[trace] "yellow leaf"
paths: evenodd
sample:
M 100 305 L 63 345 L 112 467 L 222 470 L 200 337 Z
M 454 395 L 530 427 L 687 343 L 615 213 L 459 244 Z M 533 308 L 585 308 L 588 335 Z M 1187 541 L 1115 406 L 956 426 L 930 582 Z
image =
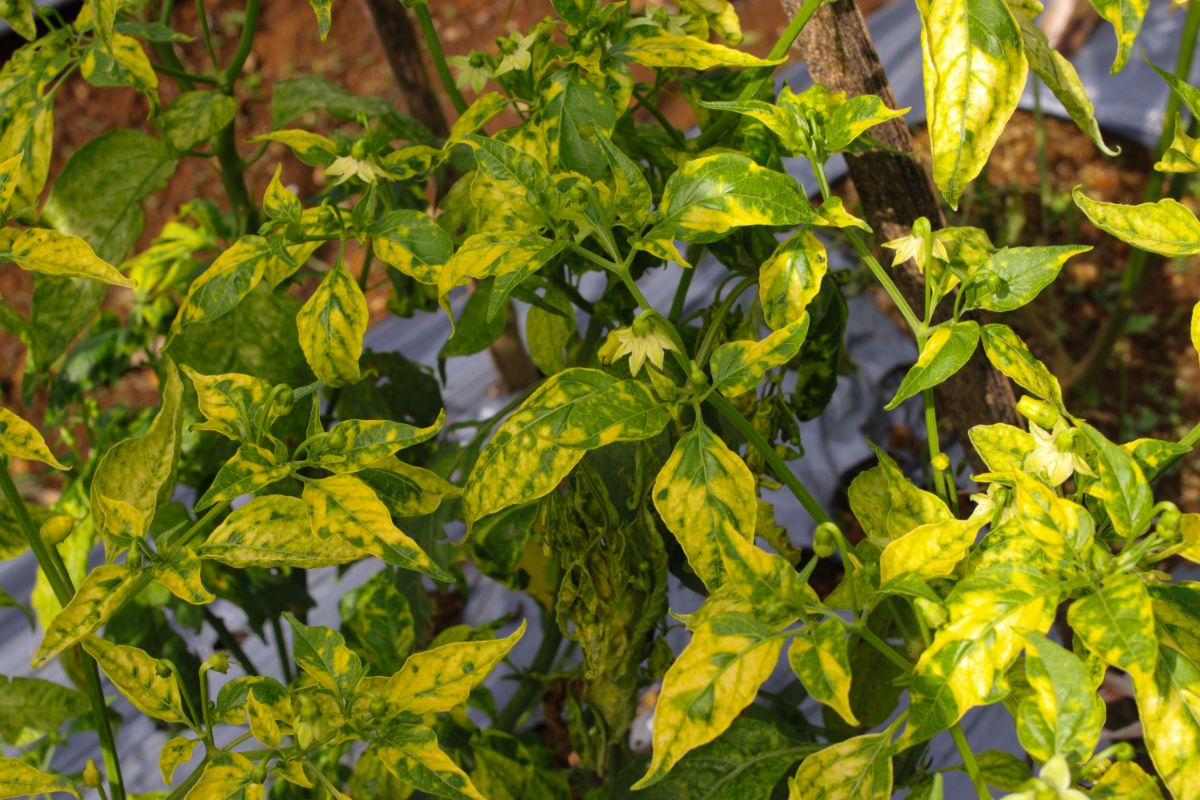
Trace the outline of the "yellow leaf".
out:
M 809 694 L 816 700 L 831 707 L 850 725 L 856 726 L 860 724 L 852 711 L 849 694 L 851 687 L 851 675 L 845 629 L 840 621 L 833 619 L 826 619 L 794 638 L 788 653 L 789 663 Z
M 254 737 L 263 744 L 270 748 L 278 748 L 281 739 L 280 730 L 270 706 L 258 701 L 255 697 L 252 688 L 247 698 L 247 720 Z
M 801 319 L 811 301 L 817 294 L 828 266 L 828 257 L 824 246 L 809 229 L 804 229 L 781 244 L 761 266 L 759 272 L 759 295 L 766 323 L 775 331 Z
M 0 798 L 10 798 L 36 796 L 53 793 L 69 793 L 79 799 L 80 795 L 74 786 L 61 777 L 44 772 L 16 759 L 0 757 Z
M 29 423 L 8 409 L 0 406 L 0 453 L 12 457 L 43 462 L 56 469 L 65 470 L 70 469 L 53 456 L 40 432 Z
M 205 587 L 201 579 L 201 563 L 196 554 L 190 547 L 178 547 L 155 562 L 153 567 L 155 579 L 177 597 L 192 605 L 205 605 L 215 600 L 215 596 Z
M 181 736 L 174 736 L 163 745 L 159 759 L 159 768 L 164 781 L 168 786 L 172 783 L 175 770 L 181 764 L 191 759 L 195 746 L 199 743 L 199 739 L 191 739 Z
M 176 675 L 165 662 L 151 656 L 139 648 L 112 643 L 97 636 L 89 636 L 82 641 L 84 648 L 94 659 L 112 683 L 140 712 L 165 722 L 189 725 Z
M 44 665 L 50 658 L 95 631 L 146 585 L 150 574 L 144 570 L 132 570 L 123 564 L 106 564 L 93 569 L 79 586 L 72 598 L 51 622 L 33 661 L 35 668 Z
M 253 431 L 254 409 L 266 401 L 270 395 L 272 387 L 268 382 L 253 376 L 234 373 L 215 375 L 202 375 L 184 364 L 180 367 L 192 382 L 196 391 L 199 410 L 206 421 L 192 425 L 192 430 L 204 430 L 213 431 L 235 441 L 249 439 Z
M 465 701 L 473 688 L 484 680 L 490 671 L 501 661 L 524 634 L 527 624 L 523 619 L 518 629 L 507 637 L 493 640 L 455 642 L 410 655 L 399 671 L 388 680 L 384 694 L 389 706 L 389 715 L 401 712 L 420 714 L 447 711 Z
M 184 800 L 250 800 L 254 797 L 262 798 L 262 785 L 257 783 L 257 793 L 252 795 L 250 777 L 255 766 L 247 758 L 235 752 L 222 752 L 214 756 L 206 765 L 200 777 L 184 797 Z
M 793 777 L 789 779 L 789 800 L 883 800 L 892 796 L 893 788 L 892 745 L 887 734 L 868 734 L 838 742 L 806 757 Z
M 329 386 L 340 386 L 358 381 L 360 377 L 359 363 L 369 316 L 365 296 L 340 261 L 327 274 L 316 291 L 303 306 L 296 318 L 300 344 L 306 358 L 315 375 Z
M 1171 198 L 1165 198 L 1156 202 L 1130 205 L 1097 201 L 1086 196 L 1078 185 L 1073 191 L 1074 202 L 1097 227 L 1137 248 L 1169 257 L 1193 255 L 1200 253 L 1200 221 L 1188 207 Z
M 1158 774 L 1176 800 L 1197 800 L 1200 796 L 1200 783 L 1195 779 L 1200 772 L 1200 670 L 1194 662 L 1172 648 L 1164 646 L 1159 649 L 1156 668 L 1150 673 L 1134 675 L 1134 689 L 1146 745 Z
M 348 563 L 364 557 L 365 553 L 337 537 L 324 538 L 314 532 L 308 507 L 301 498 L 279 495 L 271 495 L 256 498 L 232 512 L 198 549 L 198 556 L 239 568 L 254 566 L 312 568 Z
M 11 248 L 11 260 L 24 269 L 44 274 L 93 279 L 108 284 L 133 288 L 136 283 L 122 275 L 117 269 L 96 255 L 91 246 L 81 238 L 49 229 L 28 229 L 18 235 Z
M 951 519 L 922 525 L 887 544 L 880 558 L 880 580 L 882 585 L 903 574 L 914 574 L 925 580 L 950 576 L 955 567 L 967 554 L 979 530 L 987 520 L 974 518 L 966 520 Z

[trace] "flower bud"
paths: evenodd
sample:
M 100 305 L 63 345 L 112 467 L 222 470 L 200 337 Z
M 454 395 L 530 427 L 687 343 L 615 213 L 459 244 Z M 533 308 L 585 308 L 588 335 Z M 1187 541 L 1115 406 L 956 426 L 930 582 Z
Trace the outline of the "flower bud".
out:
M 816 529 L 813 536 L 813 549 L 815 554 L 822 558 L 830 557 L 836 552 L 839 535 L 838 527 L 831 522 L 822 522 Z
M 383 718 L 388 715 L 389 705 L 386 699 L 381 696 L 375 696 L 371 701 L 369 709 L 371 716 L 375 718 Z
M 267 767 L 265 762 L 260 762 L 254 766 L 249 775 L 249 782 L 253 784 L 261 784 L 265 782 L 267 775 Z
M 1182 514 L 1174 504 L 1164 503 L 1165 507 L 1160 516 L 1156 530 L 1159 537 L 1164 543 L 1173 544 L 1181 540 L 1181 524 Z
M 1058 411 L 1048 404 L 1040 400 L 1024 394 L 1017 403 L 1017 411 L 1031 421 L 1048 430 L 1052 429 L 1061 417 Z
M 951 464 L 949 457 L 943 452 L 938 452 L 932 459 L 932 465 L 934 469 L 940 472 L 944 472 L 950 468 Z
M 46 520 L 40 527 L 40 534 L 43 540 L 49 545 L 57 545 L 67 538 L 73 529 L 74 521 L 70 516 L 59 514 Z
M 86 763 L 82 773 L 82 780 L 83 784 L 86 788 L 95 789 L 100 787 L 102 783 L 102 778 L 94 760 L 89 758 Z
M 156 663 L 156 672 L 159 678 L 167 679 L 172 676 L 174 672 L 172 663 L 164 659 L 159 659 Z

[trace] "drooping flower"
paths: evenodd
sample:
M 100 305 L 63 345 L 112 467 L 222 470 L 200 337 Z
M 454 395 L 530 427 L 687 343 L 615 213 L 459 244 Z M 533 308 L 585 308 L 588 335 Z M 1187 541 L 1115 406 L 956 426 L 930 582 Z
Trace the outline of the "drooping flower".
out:
M 949 261 L 949 255 L 944 244 L 933 234 L 928 219 L 921 217 L 915 221 L 909 234 L 903 237 L 887 242 L 883 246 L 896 252 L 892 266 L 898 266 L 911 259 L 923 271 L 931 256 L 944 261 Z
M 468 88 L 477 93 L 481 93 L 491 76 L 491 72 L 482 53 L 474 51 L 467 55 L 457 55 L 448 59 L 448 63 L 459 72 L 455 82 L 459 89 Z
M 618 328 L 610 333 L 597 355 L 603 363 L 612 363 L 627 355 L 630 357 L 630 371 L 635 377 L 647 360 L 658 370 L 663 370 L 664 351 L 675 351 L 676 347 L 668 335 L 657 327 L 652 318 L 642 315 L 636 319 L 631 327 Z
M 369 157 L 357 158 L 353 155 L 344 155 L 336 158 L 325 170 L 325 174 L 333 179 L 333 186 L 344 182 L 352 177 L 356 177 L 364 183 L 374 183 L 381 177 L 386 177 L 387 173 L 372 161 Z

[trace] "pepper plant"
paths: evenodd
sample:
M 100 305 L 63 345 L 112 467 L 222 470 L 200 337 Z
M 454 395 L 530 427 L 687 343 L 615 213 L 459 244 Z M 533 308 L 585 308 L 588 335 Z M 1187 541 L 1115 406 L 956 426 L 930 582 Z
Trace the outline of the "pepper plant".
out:
M 1200 797 L 1200 590 L 1168 571 L 1177 558 L 1200 562 L 1200 517 L 1154 497 L 1152 483 L 1200 442 L 1200 425 L 1178 441 L 1115 442 L 1069 409 L 1058 382 L 1005 319 L 1052 283 L 1081 246 L 994 247 L 983 230 L 911 220 L 911 233 L 884 246 L 923 275 L 923 304 L 906 301 L 868 238 L 873 228 L 830 190 L 828 159 L 876 148 L 871 129 L 906 114 L 875 97 L 774 85 L 772 74 L 821 3 L 805 2 L 764 59 L 738 48 L 741 24 L 727 0 L 685 0 L 640 11 L 600 0 L 554 0 L 556 16 L 447 63 L 425 3 L 409 2 L 458 117 L 442 139 L 380 98 L 359 96 L 316 76 L 296 76 L 273 86 L 271 130 L 247 131 L 238 118 L 239 84 L 258 31 L 260 0 L 247 0 L 240 40 L 226 60 L 204 19 L 196 38 L 172 29 L 172 3 L 88 0 L 75 20 L 18 0 L 2 14 L 28 42 L 1 69 L 0 258 L 34 275 L 31 304 L 0 304 L 0 322 L 27 347 L 22 399 L 46 409 L 41 427 L 0 407 L 0 453 L 42 465 L 57 497 L 48 507 L 26 500 L 9 470 L 0 471 L 0 539 L 6 559 L 31 550 L 38 569 L 30 617 L 43 636 L 32 665 L 62 664 L 64 680 L 17 676 L 0 688 L 1 797 L 62 793 L 128 797 L 103 680 L 169 733 L 158 764 L 167 798 L 356 797 L 742 797 L 839 798 L 942 797 L 945 769 L 964 771 L 980 797 Z M 1102 151 L 1109 153 L 1077 74 L 1036 28 L 1037 2 L 919 0 L 934 182 L 951 208 L 982 169 L 1032 70 Z M 799 424 L 824 412 L 846 359 L 843 336 L 856 270 L 831 270 L 826 243 L 842 240 L 895 305 L 920 351 L 886 409 L 911 401 L 925 410 L 926 468 L 910 474 L 885 450 L 847 486 L 850 517 L 830 517 L 788 466 L 803 454 Z M 544 377 L 489 419 L 447 418 L 434 372 L 395 353 L 364 351 L 372 277 L 386 282 L 395 313 L 447 315 L 440 362 L 485 350 L 522 306 L 528 353 Z M 150 132 L 109 130 L 74 152 L 50 183 L 55 94 L 76 71 L 96 87 L 130 87 L 148 98 Z M 1019 386 L 1025 425 L 983 424 L 955 433 L 971 454 L 958 463 L 940 446 L 936 389 L 976 356 Z M 444 609 L 481 574 L 525 594 L 541 628 L 537 655 L 503 705 L 484 681 L 528 630 L 525 619 L 467 628 Z M 1200 221 L 1173 199 L 1131 207 L 1093 201 L 1081 186 L 1074 200 L 1095 225 L 1141 249 L 1173 256 L 1200 253 Z M 183 159 L 204 159 L 220 174 L 224 197 L 192 199 L 143 246 L 143 202 L 168 183 Z M 338 628 L 305 624 L 309 576 L 365 561 L 374 575 L 341 599 Z M 1106 711 L 1098 689 L 1107 672 L 1126 674 L 1136 696 L 1143 744 L 1099 747 Z M 992 703 L 1003 702 L 1025 754 L 971 751 L 961 719 Z M 299 197 L 276 171 L 260 200 L 247 188 L 246 168 L 277 152 L 324 172 L 316 195 Z M 262 675 L 218 613 L 217 599 L 243 607 L 249 629 L 278 645 L 280 670 Z M 106 386 L 152 371 L 161 399 L 151 411 L 97 402 Z M 51 769 L 68 720 L 98 739 L 102 762 Z M 1130 58 L 1144 3 L 1096 3 L 1118 32 L 1117 70 Z M 811 519 L 812 542 L 776 522 L 767 490 L 786 489 Z M 1197 170 L 1200 147 L 1180 124 L 1158 170 Z M 710 305 L 688 312 L 691 278 L 699 268 L 720 273 Z M 1197 119 L 1200 99 L 1183 65 L 1163 78 Z M 649 753 L 630 736 L 644 699 L 655 699 Z M 783 165 L 798 157 L 812 168 L 821 194 L 812 201 Z M 180 633 L 210 630 L 222 648 L 202 661 Z M 962 764 L 933 766 L 928 743 L 950 735 Z M 697 130 L 683 130 L 661 110 L 674 98 L 688 105 Z M 695 607 L 667 610 L 670 579 L 695 592 Z M 664 275 L 678 283 L 670 300 L 651 303 L 645 284 Z M 791 676 L 779 691 L 760 691 L 785 651 Z M 312 0 L 321 37 L 330 31 L 331 2 Z M 1192 0 L 1182 46 L 1191 53 L 1200 6 Z M 799 713 L 806 696 L 824 709 L 818 720 Z M 546 737 L 526 724 L 540 706 Z

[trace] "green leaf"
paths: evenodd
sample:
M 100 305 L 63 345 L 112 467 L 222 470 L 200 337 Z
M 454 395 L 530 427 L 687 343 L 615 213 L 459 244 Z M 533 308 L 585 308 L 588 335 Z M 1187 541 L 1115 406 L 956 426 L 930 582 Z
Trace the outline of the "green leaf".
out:
M 1026 638 L 1025 676 L 1033 693 L 1021 700 L 1016 717 L 1018 737 L 1022 745 L 1034 758 L 1044 763 L 1056 755 L 1063 755 L 1070 763 L 1079 764 L 1091 756 L 1105 722 L 1105 704 L 1097 694 L 1098 682 L 1076 655 L 1037 633 L 1029 633 Z
M 578 326 L 573 305 L 563 294 L 548 290 L 542 301 L 560 313 L 552 312 L 539 305 L 530 307 L 526 316 L 525 339 L 531 360 L 547 377 L 565 369 L 567 358 L 565 350 L 571 347 L 573 342 L 578 340 Z
M 162 404 L 144 435 L 125 439 L 112 446 L 98 461 L 90 488 L 91 512 L 101 533 L 105 534 L 106 552 L 111 561 L 123 547 L 118 538 L 111 540 L 107 537 L 108 515 L 98 499 L 102 497 L 127 503 L 141 513 L 144 522 L 143 530 L 148 530 L 157 508 L 168 500 L 175 487 L 175 478 L 181 445 L 182 404 L 183 388 L 178 372 L 169 360 L 166 365 L 167 379 L 162 391 Z
M 0 406 L 0 454 L 12 457 L 42 462 L 56 469 L 63 470 L 70 469 L 54 457 L 41 434 L 35 427 L 8 409 Z
M 978 175 L 1021 97 L 1028 71 L 1019 25 L 1004 0 L 920 0 L 917 5 L 921 15 L 925 97 L 933 160 L 934 181 L 951 207 L 956 209 L 967 184 Z
M 0 735 L 9 746 L 24 746 L 45 735 L 57 730 L 64 722 L 87 713 L 89 706 L 87 699 L 78 692 L 56 683 L 38 678 L 26 677 L 7 678 L 0 675 Z
M 56 180 L 43 211 L 44 217 L 59 231 L 84 238 L 102 260 L 117 264 L 125 258 L 140 236 L 146 220 L 139 204 L 154 191 L 164 187 L 175 170 L 176 164 L 161 141 L 134 130 L 113 130 L 98 136 L 73 153 Z
M 71 783 L 58 776 L 41 771 L 19 760 L 0 756 L 0 798 L 26 797 L 54 793 L 69 793 L 79 799 L 80 795 Z
M 1111 235 L 1138 248 L 1169 257 L 1174 257 L 1200 254 L 1200 221 L 1190 209 L 1172 198 L 1165 198 L 1156 202 L 1130 205 L 1097 201 L 1086 196 L 1080 187 L 1075 187 L 1072 195 L 1075 202 L 1093 224 Z
M 1126 539 L 1141 533 L 1150 522 L 1154 500 L 1149 483 L 1135 459 L 1089 424 L 1083 422 L 1078 428 L 1097 453 L 1095 464 L 1099 473 L 1099 481 L 1088 484 L 1087 493 L 1102 501 L 1116 533 Z
M 892 745 L 887 734 L 869 734 L 848 739 L 829 746 L 807 757 L 789 781 L 789 800 L 881 800 L 892 796 L 893 788 Z
M 332 0 L 309 0 L 317 20 L 318 30 L 320 39 L 323 43 L 329 34 L 331 27 L 331 16 Z
M 622 48 L 614 52 L 637 63 L 650 68 L 680 68 L 698 70 L 705 70 L 720 66 L 731 67 L 765 67 L 780 64 L 786 59 L 767 60 L 758 58 L 748 53 L 705 41 L 693 36 L 671 34 L 650 29 L 652 32 L 636 36 Z
M 371 117 L 383 117 L 396 113 L 393 103 L 383 98 L 357 94 L 330 80 L 318 75 L 303 75 L 275 82 L 271 88 L 271 103 L 272 127 L 278 129 L 311 111 L 322 110 L 339 119 L 353 120 L 360 115 Z
M 1024 635 L 1030 632 L 1044 633 L 1052 623 L 1060 589 L 1059 584 L 1037 569 L 1021 564 L 995 564 L 979 570 L 958 583 L 945 601 L 950 621 L 938 630 L 931 645 L 923 652 L 912 673 L 908 726 L 902 738 L 905 746 L 927 739 L 955 723 L 971 708 L 995 700 L 996 685 L 1001 684 L 1005 672 L 1024 647 Z
M 724 733 L 713 741 L 688 753 L 662 782 L 638 792 L 638 800 L 677 800 L 684 797 L 694 800 L 742 800 L 746 798 L 767 797 L 798 759 L 812 752 L 818 745 L 790 738 L 782 733 L 775 725 L 750 716 L 741 716 Z
M 702 618 L 694 629 L 692 639 L 664 676 L 654 715 L 652 759 L 646 773 L 632 788 L 636 790 L 660 782 L 688 752 L 713 740 L 727 729 L 740 712 L 753 701 L 758 689 L 776 667 L 783 641 L 773 630 L 744 613 L 726 611 L 713 614 L 696 614 Z
M 17 33 L 28 41 L 34 41 L 37 37 L 37 28 L 36 24 L 37 10 L 34 0 L 7 0 L 0 8 L 0 15 Z
M 293 653 L 297 664 L 315 680 L 318 685 L 334 693 L 343 704 L 349 701 L 355 689 L 367 671 L 358 656 L 346 646 L 342 635 L 328 628 L 304 625 L 290 613 L 285 612 L 284 617 L 294 633 Z
M 410 655 L 400 670 L 388 679 L 384 693 L 389 706 L 389 715 L 404 711 L 416 714 L 447 711 L 466 701 L 469 694 L 508 653 L 524 634 L 527 625 L 523 619 L 521 625 L 507 637 L 491 640 L 454 642 Z
M 594 180 L 600 179 L 607 171 L 608 161 L 600 140 L 610 137 L 618 117 L 612 101 L 604 91 L 602 81 L 600 87 L 586 79 L 577 68 L 568 67 L 551 76 L 541 95 L 542 107 L 541 122 L 549 148 L 550 159 L 561 169 L 578 173 Z
M 887 544 L 880 557 L 880 581 L 884 585 L 900 575 L 911 574 L 926 580 L 950 576 L 958 563 L 967 555 L 981 527 L 986 523 L 987 518 L 972 518 L 967 520 L 949 519 L 919 526 Z
M 486 800 L 475 787 L 468 776 L 439 748 L 435 732 L 426 726 L 401 723 L 394 723 L 382 731 L 371 744 L 369 749 L 393 775 L 419 791 L 453 800 Z
M 1103 154 L 1114 157 L 1121 153 L 1120 147 L 1111 148 L 1105 143 L 1095 113 L 1093 105 L 1074 67 L 1068 59 L 1051 47 L 1047 38 L 1031 17 L 1025 16 L 1021 9 L 1011 5 L 1020 28 L 1025 51 L 1031 69 L 1059 101 L 1077 126 L 1095 145 Z
M 85 80 L 97 87 L 131 87 L 147 95 L 152 106 L 158 106 L 157 83 L 157 75 L 140 42 L 132 37 L 117 33 L 108 47 L 98 39 L 85 48 L 81 66 L 81 73 Z
M 139 648 L 112 643 L 97 636 L 89 636 L 82 640 L 83 647 L 95 660 L 115 687 L 142 713 L 168 723 L 190 724 L 183 706 L 183 701 L 176 675 L 164 662 L 152 657 Z
M 736 537 L 749 539 L 753 536 L 757 515 L 755 479 L 742 459 L 726 445 L 722 439 L 701 421 L 695 427 L 680 439 L 656 478 L 653 490 L 653 503 L 664 523 L 679 542 L 693 570 L 711 591 L 717 589 L 724 581 L 721 553 L 721 540 Z
M 209 488 L 195 504 L 194 509 L 199 511 L 212 505 L 248 494 L 253 494 L 290 475 L 293 469 L 290 464 L 278 464 L 272 451 L 247 443 L 242 445 L 231 459 L 222 465 Z
M 880 449 L 874 448 L 880 463 L 875 467 L 860 473 L 852 481 L 847 492 L 851 509 L 870 540 L 881 547 L 922 525 L 951 520 L 953 516 L 944 502 L 933 493 L 920 489 L 907 478 L 893 459 Z
M 1163 646 L 1158 653 L 1153 672 L 1133 674 L 1135 694 L 1146 746 L 1158 774 L 1176 800 L 1196 800 L 1200 795 L 1200 787 L 1194 779 L 1200 766 L 1200 670 L 1192 660 L 1170 647 Z
M 1065 411 L 1061 388 L 1057 379 L 1040 360 L 1034 357 L 1020 337 L 1006 325 L 996 323 L 984 325 L 982 329 L 984 351 L 993 366 L 1020 386 L 1038 397 L 1051 403 L 1061 411 Z
M 906 374 L 891 401 L 885 406 L 886 410 L 894 409 L 905 400 L 939 385 L 953 375 L 969 361 L 978 345 L 980 334 L 980 327 L 975 321 L 946 322 L 931 329 L 915 364 Z
M 117 286 L 134 287 L 137 283 L 122 275 L 115 267 L 98 257 L 88 243 L 79 237 L 47 229 L 30 229 L 22 232 L 12 243 L 10 259 L 24 269 L 47 275 L 86 278 Z
M 429 215 L 408 209 L 398 209 L 387 212 L 378 223 L 373 232 L 372 248 L 375 256 L 388 265 L 426 285 L 437 285 L 441 268 L 453 255 L 454 247 L 450 236 Z
M 1114 74 L 1122 70 L 1128 61 L 1133 49 L 1134 41 L 1141 28 L 1143 19 L 1149 7 L 1149 0 L 1090 0 L 1098 15 L 1112 25 L 1116 36 L 1117 52 L 1110 71 Z
M 971 281 L 964 289 L 967 295 L 963 308 L 982 308 L 993 311 L 1005 312 L 1014 310 L 1033 300 L 1044 288 L 1053 282 L 1068 259 L 1092 249 L 1085 246 L 1052 246 L 1048 247 L 1022 247 L 1004 248 L 992 254 L 985 267 L 974 274 Z
M 798 635 L 793 641 L 788 653 L 788 658 L 791 668 L 799 678 L 805 689 L 813 699 L 829 706 L 841 716 L 849 726 L 860 725 L 850 706 L 851 675 L 845 629 L 840 620 L 826 619 L 810 629 L 810 633 Z
M 438 580 L 449 582 L 454 578 L 425 554 L 417 544 L 393 524 L 387 508 L 366 483 L 350 475 L 338 475 L 322 479 L 306 481 L 303 496 L 311 514 L 313 534 L 321 538 L 345 542 L 355 549 L 371 554 L 387 563 L 424 573 Z
M 360 380 L 359 360 L 362 354 L 363 340 L 369 319 L 367 304 L 362 291 L 340 260 L 327 273 L 316 291 L 304 305 L 297 316 L 297 323 L 300 345 L 314 374 L 329 386 L 342 386 Z
M 803 344 L 807 335 L 810 321 L 806 313 L 800 319 L 781 328 L 760 341 L 747 340 L 728 342 L 717 347 L 709 361 L 713 387 L 728 397 L 736 397 L 756 388 L 767 371 L 786 363 L 796 356 Z
M 759 296 L 766 323 L 774 330 L 779 330 L 802 319 L 811 301 L 817 296 L 828 267 L 828 259 L 824 244 L 808 229 L 804 229 L 780 244 L 768 259 L 759 268 Z
M 362 558 L 365 553 L 339 538 L 324 538 L 314 532 L 308 506 L 299 498 L 277 495 L 256 497 L 230 514 L 198 549 L 198 556 L 239 568 L 254 566 L 311 568 L 348 563 Z
M 1137 681 L 1152 676 L 1155 671 L 1159 648 L 1156 636 L 1152 602 L 1146 587 L 1137 576 L 1125 572 L 1108 578 L 1103 585 L 1073 603 L 1068 610 L 1068 623 L 1089 651 L 1105 662 L 1127 672 Z
M 237 111 L 236 101 L 229 95 L 215 90 L 188 91 L 178 96 L 159 116 L 157 122 L 166 141 L 177 151 L 186 151 L 215 136 L 235 119 Z
M 164 744 L 160 753 L 158 764 L 164 781 L 168 786 L 172 783 L 175 770 L 183 763 L 190 760 L 199 739 L 191 739 L 181 736 L 174 736 Z
M 659 220 L 645 239 L 680 239 L 690 242 L 713 242 L 735 228 L 758 225 L 789 226 L 820 223 L 820 216 L 799 189 L 795 180 L 788 175 L 759 166 L 746 156 L 729 152 L 690 160 L 668 178 L 658 210 Z
M 670 419 L 666 411 L 655 403 L 646 388 L 636 381 L 621 381 L 597 369 L 567 369 L 546 380 L 500 427 L 482 450 L 466 482 L 463 499 L 465 519 L 470 523 L 507 507 L 541 497 L 553 489 L 582 458 L 586 450 L 618 441 L 642 440 L 658 434 Z
M 431 426 L 421 427 L 390 420 L 344 420 L 334 425 L 332 429 L 310 441 L 309 456 L 317 465 L 336 473 L 349 473 L 356 472 L 391 456 L 400 450 L 422 443 L 436 436 L 444 424 L 445 414 L 443 410 Z

